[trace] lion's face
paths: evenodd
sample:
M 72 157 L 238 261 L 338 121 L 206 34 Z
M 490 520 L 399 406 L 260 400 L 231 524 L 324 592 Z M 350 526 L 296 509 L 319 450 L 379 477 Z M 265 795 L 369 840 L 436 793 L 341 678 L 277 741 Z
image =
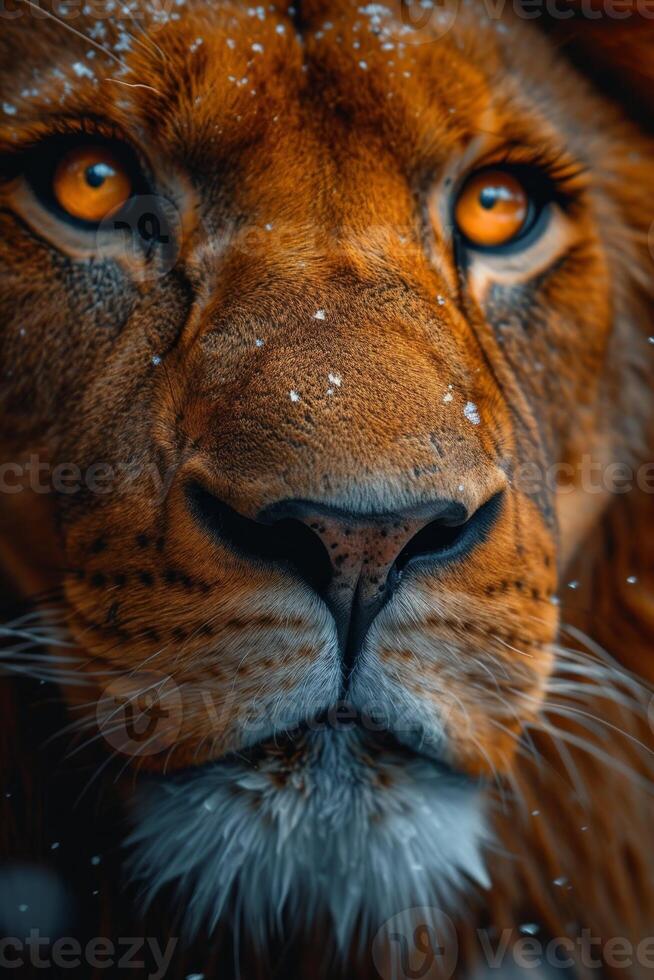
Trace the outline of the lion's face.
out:
M 371 821 L 399 779 L 412 780 L 445 827 L 478 826 L 467 814 L 478 777 L 509 769 L 522 723 L 537 711 L 551 665 L 559 570 L 584 531 L 556 501 L 552 464 L 579 465 L 583 447 L 607 452 L 615 420 L 597 406 L 618 365 L 606 356 L 616 313 L 604 229 L 620 219 L 607 194 L 614 143 L 584 131 L 594 104 L 532 28 L 465 8 L 449 20 L 442 10 L 417 29 L 398 6 L 306 3 L 294 19 L 281 8 L 190 2 L 154 19 L 134 7 L 138 25 L 80 17 L 74 24 L 90 41 L 49 19 L 14 20 L 0 37 L 4 71 L 0 132 L 3 171 L 0 243 L 5 444 L 79 466 L 85 489 L 57 496 L 57 525 L 64 555 L 66 616 L 98 696 L 110 680 L 135 696 L 144 678 L 172 678 L 175 734 L 136 758 L 156 772 L 180 770 L 187 802 L 202 772 L 217 785 L 267 800 L 288 793 L 288 774 L 317 774 L 326 756 L 365 783 Z M 90 195 L 108 177 L 135 199 L 102 221 L 75 193 L 75 159 L 96 152 Z M 257 764 L 256 791 L 232 761 L 197 769 L 235 754 Z M 159 226 L 144 247 L 142 215 Z M 427 772 L 441 773 L 440 790 L 430 785 Z M 335 750 L 333 727 L 348 729 Z

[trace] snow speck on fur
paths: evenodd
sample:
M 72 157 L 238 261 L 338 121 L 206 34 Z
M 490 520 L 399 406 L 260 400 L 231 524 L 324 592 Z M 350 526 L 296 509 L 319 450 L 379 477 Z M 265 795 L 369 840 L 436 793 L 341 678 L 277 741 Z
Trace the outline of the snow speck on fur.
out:
M 72 64 L 73 71 L 77 77 L 81 78 L 85 78 L 94 79 L 95 77 L 94 72 L 86 65 L 82 61 L 78 61 Z
M 464 407 L 464 415 L 469 422 L 474 425 L 479 425 L 481 420 L 476 404 L 469 400 Z

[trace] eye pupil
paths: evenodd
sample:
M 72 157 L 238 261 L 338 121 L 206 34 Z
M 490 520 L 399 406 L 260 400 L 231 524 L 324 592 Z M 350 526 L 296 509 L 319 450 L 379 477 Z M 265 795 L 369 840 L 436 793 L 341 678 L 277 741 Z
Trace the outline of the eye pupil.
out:
M 115 176 L 115 170 L 106 163 L 99 162 L 87 167 L 85 174 L 85 179 L 89 186 L 95 189 L 100 188 L 108 178 Z
M 486 210 L 491 210 L 497 202 L 498 198 L 498 188 L 486 187 L 481 190 L 479 197 L 479 204 Z
M 72 149 L 61 157 L 55 169 L 52 179 L 52 192 L 60 208 L 70 216 L 89 223 L 100 223 L 106 216 L 123 206 L 132 194 L 133 188 L 129 172 L 119 157 L 108 146 L 83 144 Z
M 528 222 L 530 211 L 530 200 L 525 188 L 516 175 L 507 170 L 496 170 L 486 169 L 473 175 L 462 189 L 456 204 L 455 217 L 458 228 L 471 245 L 486 248 L 495 248 L 505 245 L 518 237 Z

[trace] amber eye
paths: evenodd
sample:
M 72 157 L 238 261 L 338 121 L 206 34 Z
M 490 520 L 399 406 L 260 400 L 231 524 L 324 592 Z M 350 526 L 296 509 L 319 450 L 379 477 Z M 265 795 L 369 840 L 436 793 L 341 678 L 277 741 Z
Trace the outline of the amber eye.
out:
M 69 150 L 56 165 L 52 181 L 52 190 L 56 201 L 61 208 L 72 217 L 90 223 L 97 223 L 126 203 L 132 193 L 132 182 L 124 166 L 112 151 L 102 146 L 85 146 Z
M 488 169 L 473 175 L 464 186 L 456 203 L 455 218 L 458 229 L 473 246 L 489 248 L 505 245 L 516 239 L 525 228 L 530 216 L 530 199 L 522 183 L 511 172 Z

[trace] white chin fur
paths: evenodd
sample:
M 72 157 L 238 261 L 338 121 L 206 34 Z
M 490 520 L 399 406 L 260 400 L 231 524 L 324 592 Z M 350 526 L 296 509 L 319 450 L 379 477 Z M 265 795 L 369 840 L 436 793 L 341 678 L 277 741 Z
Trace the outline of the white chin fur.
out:
M 290 921 L 299 928 L 327 915 L 331 921 L 339 949 L 346 953 L 355 935 L 363 940 L 399 911 L 416 906 L 453 907 L 468 878 L 488 886 L 481 853 L 485 838 L 485 822 L 479 790 L 421 757 L 372 747 L 358 731 L 329 731 L 303 736 L 300 746 L 283 754 L 272 748 L 254 765 L 235 759 L 149 782 L 139 789 L 134 804 L 135 827 L 129 839 L 131 871 L 148 900 L 170 882 L 178 888 L 179 908 L 186 908 L 185 923 L 189 939 L 202 928 L 212 929 L 227 913 L 256 940 L 264 944 L 268 935 Z

